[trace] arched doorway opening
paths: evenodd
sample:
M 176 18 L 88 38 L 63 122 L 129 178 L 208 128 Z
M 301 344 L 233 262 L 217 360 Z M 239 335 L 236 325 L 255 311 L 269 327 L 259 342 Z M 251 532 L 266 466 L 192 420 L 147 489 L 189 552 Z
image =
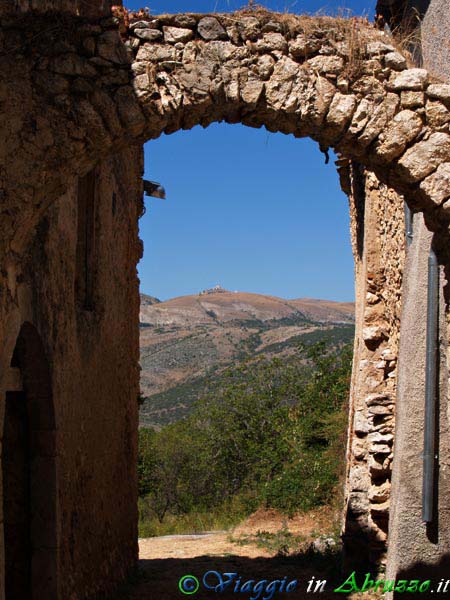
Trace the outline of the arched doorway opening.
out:
M 22 325 L 13 354 L 10 366 L 10 382 L 6 391 L 2 465 L 5 563 L 5 593 L 7 600 L 20 600 L 25 599 L 57 599 L 57 525 L 56 430 L 49 366 L 39 334 L 33 325 L 27 322 Z
M 139 265 L 143 297 L 140 328 L 141 346 L 140 491 L 140 538 L 161 537 L 184 527 L 186 534 L 228 528 L 248 518 L 248 512 L 258 509 L 258 528 L 277 528 L 283 518 L 272 507 L 300 504 L 300 470 L 305 480 L 312 451 L 301 465 L 293 447 L 285 455 L 277 443 L 262 457 L 273 439 L 282 439 L 274 429 L 269 435 L 266 409 L 282 411 L 285 402 L 292 406 L 291 418 L 283 419 L 285 433 L 293 424 L 300 397 L 301 385 L 287 383 L 291 367 L 300 381 L 300 340 L 306 344 L 327 339 L 330 348 L 333 334 L 339 345 L 346 333 L 350 344 L 355 332 L 337 302 L 305 300 L 304 296 L 341 300 L 352 300 L 353 272 L 347 199 L 339 188 L 337 175 L 332 165 L 327 165 L 314 142 L 243 126 L 218 123 L 158 138 L 147 145 L 146 175 L 164 184 L 168 201 L 153 200 L 139 224 L 144 246 L 144 261 Z M 211 453 L 207 450 L 208 485 L 202 488 L 200 459 L 196 459 L 195 481 L 175 473 L 180 464 L 187 465 L 179 449 L 184 432 L 182 420 L 192 418 L 189 436 L 193 442 L 199 425 L 206 416 Z M 145 488 L 145 462 L 153 450 L 155 455 L 162 449 L 160 461 L 165 473 L 155 473 L 162 486 Z M 335 485 L 333 472 L 333 484 L 311 472 L 312 489 L 324 491 L 322 497 L 305 492 L 305 503 L 319 504 Z M 173 552 L 173 540 L 168 539 L 166 548 L 148 540 L 141 542 L 141 558 L 164 558 L 164 551 Z M 222 499 L 248 502 L 238 515 L 222 509 Z M 321 453 L 328 442 L 317 439 L 304 440 L 304 446 Z M 211 481 L 220 479 L 223 493 L 209 503 L 207 495 L 213 487 Z M 180 492 L 195 495 L 198 511 L 183 503 Z M 244 448 L 243 438 L 250 439 L 249 429 L 259 449 L 253 453 Z M 192 404 L 201 397 L 207 402 L 203 413 L 197 415 Z M 223 532 L 207 538 L 210 545 L 222 543 Z M 227 454 L 227 465 L 218 468 L 220 457 L 234 446 L 238 449 Z M 305 320 L 307 304 L 311 307 L 308 327 Z M 172 376 L 180 374 L 180 384 L 172 384 Z M 233 426 L 226 422 L 226 414 L 233 414 Z M 324 305 L 329 306 L 329 314 L 318 314 Z M 170 444 L 174 430 L 178 441 L 175 447 Z M 340 448 L 344 462 L 345 431 Z M 239 548 L 231 546 L 226 550 L 237 555 Z M 241 425 L 246 436 L 234 435 Z M 177 164 L 176 173 L 165 165 Z M 277 491 L 270 492 L 277 476 Z M 337 522 L 342 517 L 330 509 Z M 263 394 L 270 388 L 271 400 Z M 274 357 L 284 364 L 275 366 Z M 264 477 L 266 488 L 258 485 Z M 153 438 L 150 428 L 159 431 Z M 222 477 L 210 476 L 213 470 Z M 297 483 L 291 481 L 295 470 Z M 299 312 L 290 310 L 294 303 Z

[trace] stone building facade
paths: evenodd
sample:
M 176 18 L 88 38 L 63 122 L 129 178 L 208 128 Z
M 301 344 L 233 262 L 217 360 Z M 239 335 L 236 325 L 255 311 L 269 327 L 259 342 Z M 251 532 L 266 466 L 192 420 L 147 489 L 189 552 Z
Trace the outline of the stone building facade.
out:
M 5 262 L 2 254 L 0 347 L 3 505 L 2 532 L 0 539 L 0 598 L 29 598 L 44 600 L 93 598 L 112 592 L 128 575 L 138 561 L 136 472 L 139 378 L 139 344 L 138 333 L 139 297 L 136 265 L 143 251 L 138 236 L 138 219 L 143 210 L 143 146 L 130 143 L 104 156 L 80 176 L 67 177 L 62 192 L 53 193 L 52 202 L 35 221 L 29 213 L 23 224 L 25 234 Z M 31 10 L 36 21 L 52 9 L 63 15 L 71 12 L 95 19 L 111 14 L 106 2 L 30 2 L 0 3 L 1 19 L 26 20 Z M 10 93 L 7 110 L 10 120 L 31 101 L 28 91 L 17 88 L 17 96 Z M 0 163 L 4 166 L 16 148 L 7 135 L 2 142 Z M 16 177 L 23 183 L 29 175 L 25 153 Z M 11 233 L 15 216 L 5 209 L 3 221 Z M 4 24 L 2 20 L 1 45 L 4 52 Z M 2 81 L 2 102 L 7 92 Z M 0 205 L 6 209 L 5 195 Z M 26 468 L 28 476 L 19 477 Z M 6 80 L 14 80 L 3 71 Z M 7 60 L 2 52 L 2 66 Z
M 394 452 L 392 480 L 389 545 L 387 576 L 401 578 L 424 578 L 444 576 L 450 569 L 450 535 L 448 497 L 448 456 L 450 440 L 450 421 L 448 379 L 448 248 L 439 235 L 430 231 L 421 213 L 417 212 L 413 216 L 410 245 L 407 249 L 403 280 L 396 409 L 396 431 L 394 448 L 402 448 L 401 452 Z M 407 32 L 412 59 L 419 66 L 423 66 L 442 81 L 450 83 L 450 56 L 449 51 L 450 5 L 444 0 L 392 0 L 390 10 L 397 18 L 390 24 L 394 31 L 399 28 Z M 424 439 L 423 435 L 426 361 L 426 329 L 429 282 L 428 282 L 430 249 L 436 253 L 440 267 L 438 301 L 438 327 L 437 418 L 434 505 L 434 518 L 432 523 L 423 523 L 421 514 Z M 431 103 L 424 108 L 430 114 L 435 112 L 435 106 Z
M 413 213 L 410 231 L 405 231 L 401 208 L 404 197 L 379 182 L 373 173 L 363 171 L 363 185 L 349 185 L 348 174 L 355 171 L 354 164 L 344 179 L 344 191 L 348 192 L 353 219 L 362 199 L 369 214 L 378 213 L 371 223 L 365 214 L 366 236 L 362 257 L 354 248 L 357 303 L 357 330 L 384 321 L 388 332 L 378 354 L 364 346 L 358 347 L 358 333 L 355 340 L 355 358 L 352 387 L 354 416 L 350 415 L 346 509 L 344 537 L 349 537 L 348 545 L 360 553 L 366 539 L 367 557 L 387 563 L 387 577 L 428 577 L 444 573 L 447 567 L 450 539 L 449 523 L 445 499 L 449 491 L 443 466 L 443 476 L 435 502 L 435 510 L 440 516 L 439 536 L 432 526 L 422 522 L 422 466 L 424 417 L 428 258 L 433 239 L 420 212 Z M 379 0 L 377 10 L 395 35 L 407 36 L 410 65 L 424 66 L 443 81 L 449 81 L 448 28 L 450 24 L 450 6 L 447 2 L 424 0 Z M 440 398 L 440 435 L 435 450 L 440 457 L 448 456 L 448 397 L 446 375 L 447 336 L 445 323 L 447 310 L 444 295 L 446 287 L 445 269 L 442 265 L 440 289 L 440 381 L 438 386 Z M 432 101 L 424 109 L 430 114 L 435 111 Z M 370 276 L 358 281 L 362 271 Z M 445 252 L 438 257 L 446 264 Z M 446 130 L 447 119 L 440 124 Z M 353 231 L 358 225 L 353 221 Z
M 17 283 L 2 289 L 12 300 L 3 329 L 2 361 L 6 399 L 4 418 L 3 467 L 4 546 L 2 552 L 6 586 L 1 597 L 66 598 L 90 598 L 111 590 L 124 579 L 137 559 L 136 452 L 139 382 L 139 340 L 135 323 L 139 313 L 138 283 L 136 265 L 141 253 L 136 222 L 142 210 L 142 154 L 140 149 L 130 147 L 104 160 L 87 176 L 68 182 L 67 191 L 52 204 L 36 227 L 19 268 L 13 275 Z M 18 440 L 26 434 L 25 427 L 32 431 L 28 462 L 30 487 L 27 492 L 27 480 L 17 483 L 17 473 L 28 467 Z M 53 415 L 48 422 L 42 420 L 43 386 Z M 28 404 L 28 414 L 15 414 L 17 401 Z M 45 384 L 36 381 L 34 370 L 45 371 Z M 8 596 L 18 585 L 22 596 Z M 31 565 L 31 578 L 23 577 Z M 26 537 L 31 532 L 32 551 Z M 26 509 L 26 501 L 33 509 L 30 515 Z
M 349 194 L 357 305 L 354 365 L 350 404 L 348 465 L 343 535 L 349 562 L 358 556 L 373 562 L 386 561 L 389 573 L 413 572 L 420 559 L 439 574 L 448 555 L 450 519 L 444 502 L 449 492 L 447 402 L 448 233 L 450 201 L 450 87 L 436 80 L 424 69 L 411 68 L 390 37 L 363 21 L 278 15 L 262 11 L 225 15 L 177 15 L 138 19 L 113 18 L 104 1 L 2 0 L 1 9 L 0 130 L 4 141 L 0 149 L 0 363 L 3 505 L 0 550 L 0 600 L 16 593 L 39 599 L 89 599 L 109 592 L 125 577 L 137 560 L 137 502 L 136 461 L 138 393 L 138 281 L 135 267 L 142 252 L 137 225 L 142 209 L 142 142 L 158 135 L 224 120 L 315 139 L 323 150 L 333 146 L 340 154 L 338 168 L 344 190 Z M 440 409 L 438 521 L 425 527 L 420 517 L 420 499 L 426 307 L 426 261 L 432 238 L 441 267 L 440 318 Z M 408 251 L 405 243 L 404 200 L 414 212 L 414 237 Z

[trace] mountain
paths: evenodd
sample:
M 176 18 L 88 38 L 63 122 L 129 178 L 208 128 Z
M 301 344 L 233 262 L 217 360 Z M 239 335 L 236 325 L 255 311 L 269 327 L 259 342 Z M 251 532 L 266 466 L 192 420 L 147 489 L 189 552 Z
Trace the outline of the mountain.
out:
M 272 296 L 241 292 L 233 292 L 222 290 L 213 292 L 208 290 L 197 295 L 182 296 L 162 302 L 155 298 L 145 295 L 141 295 L 141 304 L 140 321 L 143 326 L 163 327 L 174 326 L 178 327 L 189 326 L 228 324 L 233 321 L 267 321 L 288 318 L 314 320 L 318 322 L 350 322 L 354 320 L 354 303 L 344 303 L 306 298 L 287 300 Z
M 152 306 L 150 305 L 161 303 L 161 302 L 162 301 L 155 297 L 144 294 L 140 294 L 140 302 L 142 307 L 145 306 Z
M 293 354 L 299 342 L 310 343 L 323 339 L 337 345 L 352 339 L 354 327 L 354 304 L 304 298 L 288 300 L 272 296 L 241 292 L 231 292 L 216 286 L 197 295 L 182 296 L 162 302 L 151 296 L 142 295 L 140 315 L 141 392 L 145 399 L 141 409 L 141 423 L 156 425 L 178 419 L 188 412 L 189 408 L 204 388 L 206 379 L 219 376 L 225 367 L 253 356 L 274 356 L 287 357 Z

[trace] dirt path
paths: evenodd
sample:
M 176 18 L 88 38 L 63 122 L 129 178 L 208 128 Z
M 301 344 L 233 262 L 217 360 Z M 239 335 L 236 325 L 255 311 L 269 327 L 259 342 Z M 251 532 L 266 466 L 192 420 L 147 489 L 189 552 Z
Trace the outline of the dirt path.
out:
M 182 558 L 193 558 L 201 556 L 222 557 L 234 555 L 247 558 L 270 558 L 276 555 L 276 551 L 271 552 L 260 547 L 255 544 L 243 544 L 233 540 L 247 540 L 261 532 L 267 532 L 274 535 L 286 527 L 293 536 L 301 536 L 306 542 L 330 531 L 332 515 L 329 510 L 319 510 L 289 519 L 274 511 L 266 511 L 260 510 L 249 517 L 246 521 L 229 532 L 213 532 L 208 534 L 164 536 L 155 538 L 148 538 L 139 540 L 140 556 L 142 560 Z
M 259 511 L 232 532 L 212 532 L 207 534 L 166 536 L 140 540 L 140 580 L 122 596 L 123 600 L 179 600 L 188 596 L 197 600 L 232 599 L 247 600 L 269 598 L 270 593 L 252 593 L 248 590 L 234 592 L 231 587 L 220 594 L 213 590 L 205 589 L 203 579 L 205 573 L 212 571 L 220 573 L 237 573 L 235 579 L 241 578 L 241 588 L 246 580 L 261 581 L 285 580 L 285 585 L 293 580 L 298 582 L 290 593 L 274 593 L 273 598 L 299 600 L 305 598 L 311 599 L 314 595 L 305 593 L 309 582 L 313 578 L 327 581 L 325 591 L 319 595 L 321 600 L 328 600 L 347 597 L 347 595 L 333 593 L 333 588 L 344 581 L 338 573 L 341 559 L 339 548 L 335 548 L 333 552 L 324 554 L 307 552 L 307 548 L 313 540 L 330 531 L 332 514 L 324 510 L 310 513 L 287 521 L 274 512 Z M 305 540 L 299 551 L 291 555 L 279 556 L 276 551 L 257 546 L 254 536 L 261 531 L 276 533 L 286 526 L 292 534 Z M 179 580 L 185 575 L 191 575 L 198 579 L 200 586 L 198 592 L 184 595 L 179 588 Z M 208 583 L 217 582 L 217 576 L 211 573 L 207 579 Z M 242 544 L 243 540 L 254 542 Z

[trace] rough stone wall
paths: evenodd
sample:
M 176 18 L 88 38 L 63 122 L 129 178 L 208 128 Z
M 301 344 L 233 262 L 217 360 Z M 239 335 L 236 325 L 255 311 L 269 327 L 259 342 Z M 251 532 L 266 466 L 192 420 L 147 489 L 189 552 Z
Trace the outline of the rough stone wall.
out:
M 450 258 L 448 236 L 431 233 L 421 214 L 415 214 L 414 219 L 412 244 L 408 250 L 404 273 L 404 284 L 397 403 L 397 427 L 393 471 L 392 504 L 390 519 L 390 549 L 387 566 L 387 577 L 392 578 L 437 578 L 448 575 L 450 567 L 450 512 L 448 508 L 448 499 L 450 495 L 450 479 L 448 467 L 450 454 L 449 369 L 449 304 L 448 283 Z M 427 524 L 422 522 L 422 458 L 424 438 L 426 329 L 428 278 L 428 258 L 431 247 L 435 250 L 440 266 L 438 348 L 437 426 L 434 502 L 434 522 Z M 450 4 L 444 0 L 430 0 L 425 8 L 420 29 L 421 59 L 426 67 L 443 81 L 450 81 L 450 61 L 448 49 L 448 28 L 450 24 Z M 435 109 L 431 102 L 425 109 L 431 114 Z M 445 189 L 450 190 L 448 182 Z
M 76 283 L 78 275 L 77 252 L 79 248 L 77 179 L 68 182 L 66 192 L 45 213 L 31 236 L 30 244 L 7 278 L 2 277 L 1 284 L 4 319 L 0 361 L 4 373 L 11 361 L 12 350 L 22 322 L 29 321 L 35 325 L 42 339 L 50 365 L 57 431 L 56 454 L 58 478 L 58 505 L 59 527 L 58 562 L 59 598 L 78 600 L 93 597 L 112 589 L 127 575 L 137 559 L 137 488 L 136 473 L 139 376 L 138 320 L 139 302 L 136 264 L 142 251 L 138 237 L 137 220 L 142 208 L 142 150 L 132 147 L 101 162 L 96 168 L 96 181 L 92 255 L 89 265 L 93 283 L 93 301 L 88 310 L 77 296 Z M 4 379 L 0 377 L 2 395 L 6 391 Z
M 355 261 L 356 322 L 354 360 L 351 390 L 347 460 L 346 505 L 343 530 L 348 564 L 385 561 L 388 526 L 394 432 L 394 410 L 396 393 L 397 365 L 405 239 L 403 207 L 403 199 L 356 163 L 349 166 L 339 166 L 340 170 L 346 169 L 348 173 L 341 173 L 345 191 L 349 194 L 353 253 Z
M 120 35 L 114 19 L 107 18 L 95 23 L 80 19 L 50 15 L 19 20 L 2 19 L 0 93 L 3 108 L 0 132 L 7 143 L 1 159 L 0 188 L 3 199 L 0 243 L 19 252 L 26 243 L 27 228 L 63 190 L 69 177 L 87 172 L 101 158 L 133 140 L 141 141 L 184 128 L 224 120 L 314 138 L 325 148 L 330 146 L 374 171 L 381 181 L 406 194 L 410 202 L 428 213 L 427 222 L 436 230 L 449 220 L 450 205 L 446 188 L 450 155 L 449 114 L 450 91 L 446 85 L 431 84 L 426 70 L 406 69 L 406 62 L 390 43 L 389 38 L 363 21 L 265 14 L 252 15 L 200 15 L 169 16 L 133 23 Z
M 438 233 L 445 246 L 450 208 L 450 86 L 433 83 L 424 69 L 409 69 L 386 35 L 361 22 L 257 13 L 230 15 L 175 15 L 134 23 L 128 28 L 109 18 L 97 21 L 52 14 L 2 18 L 0 88 L 0 131 L 4 142 L 0 150 L 0 278 L 0 378 L 6 373 L 21 323 L 28 318 L 39 330 L 50 359 L 58 423 L 59 490 L 61 530 L 59 549 L 61 597 L 76 598 L 95 594 L 119 580 L 134 561 L 136 552 L 136 485 L 134 467 L 137 419 L 138 301 L 135 266 L 139 252 L 137 229 L 140 195 L 138 151 L 122 150 L 129 144 L 212 121 L 240 122 L 317 140 L 325 151 L 330 146 L 376 174 L 379 180 L 354 166 L 349 174 L 355 246 L 358 309 L 347 494 L 346 541 L 360 533 L 360 549 L 369 541 L 369 559 L 384 556 L 392 454 L 393 417 L 403 239 L 403 202 L 387 186 L 405 194 L 411 206 L 423 211 L 427 225 Z M 95 238 L 97 256 L 92 297 L 83 309 L 75 300 L 77 231 L 75 197 L 76 178 L 89 172 L 100 161 L 100 204 Z
M 5 14 L 11 15 L 15 13 L 20 14 L 25 14 L 29 12 L 38 13 L 63 13 L 88 17 L 98 17 L 110 14 L 111 3 L 110 0 L 0 0 L 0 15 Z M 114 3 L 119 5 L 119 2 Z

